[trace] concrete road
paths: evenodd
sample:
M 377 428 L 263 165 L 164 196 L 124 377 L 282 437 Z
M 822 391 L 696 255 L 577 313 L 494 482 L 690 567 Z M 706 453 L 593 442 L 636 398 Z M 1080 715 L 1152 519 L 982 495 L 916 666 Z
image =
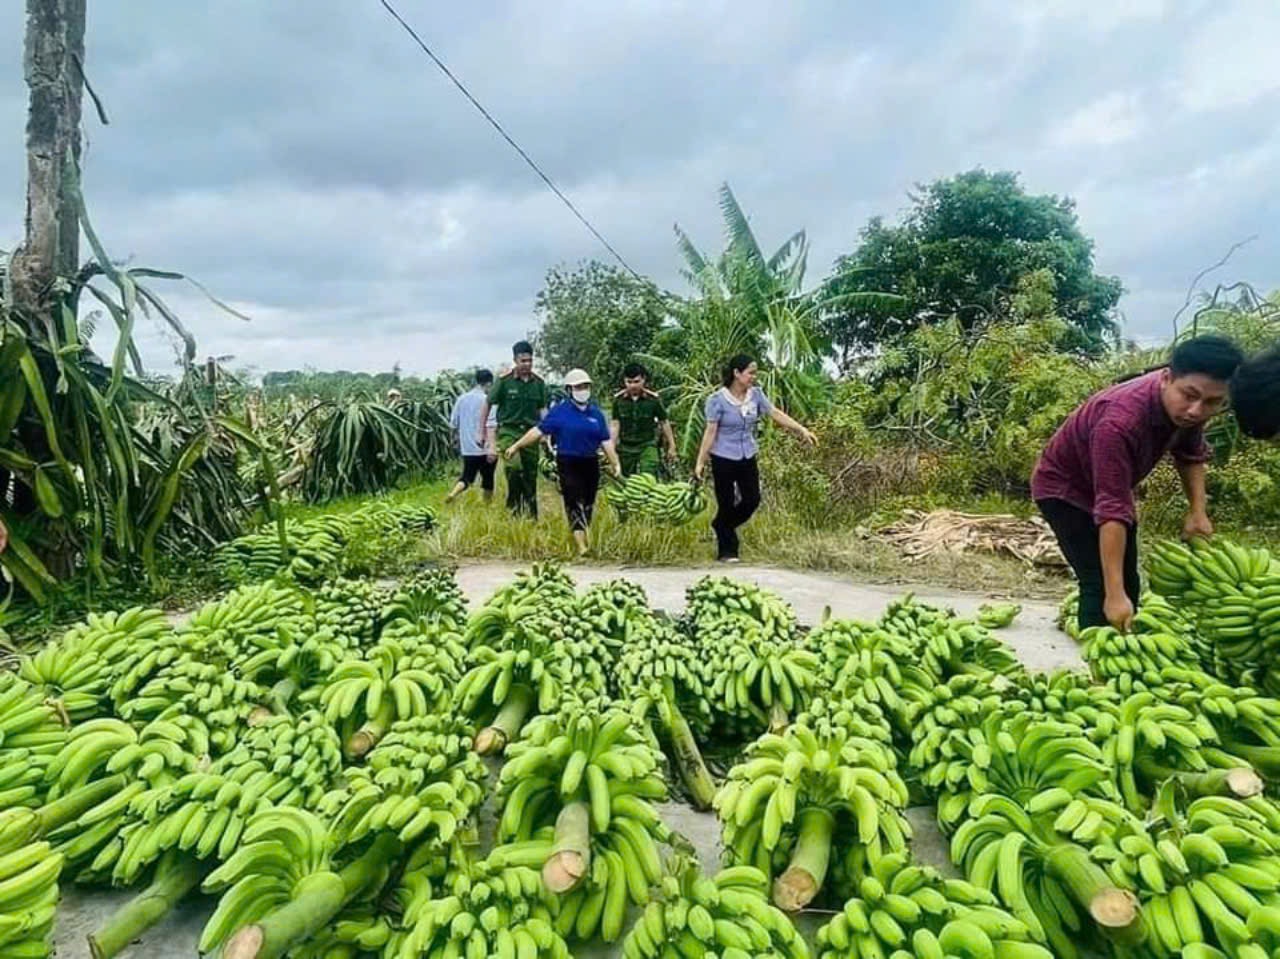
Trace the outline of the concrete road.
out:
M 570 572 L 582 586 L 623 575 L 646 588 L 653 606 L 675 612 L 683 608 L 686 588 L 708 573 L 725 574 L 772 588 L 794 605 L 802 622 L 815 624 L 829 605 L 834 616 L 873 619 L 907 588 L 863 585 L 829 576 L 754 566 L 691 568 L 574 567 Z M 1012 626 L 999 632 L 1028 668 L 1040 670 L 1083 665 L 1074 643 L 1055 628 L 1056 608 L 1050 604 L 1023 602 L 1023 611 Z M 75 889 L 66 889 L 59 911 L 55 940 L 58 959 L 90 959 L 86 936 L 130 898 L 126 892 Z M 130 959 L 188 959 L 195 956 L 200 933 L 216 902 L 211 898 L 195 896 L 123 954 Z M 668 823 L 695 843 L 709 872 L 715 869 L 720 854 L 719 833 L 714 816 L 671 802 L 662 808 Z M 913 849 L 918 858 L 954 874 L 948 858 L 946 842 L 935 826 L 932 807 L 907 811 L 914 831 Z M 457 579 L 472 604 L 481 602 L 523 566 L 509 564 L 484 564 L 460 568 Z M 914 593 L 923 601 L 949 606 L 965 616 L 989 599 L 1008 599 L 920 587 Z M 596 944 L 574 951 L 582 959 L 600 959 L 620 955 L 620 949 Z M 800 927 L 812 934 L 824 917 L 801 917 Z

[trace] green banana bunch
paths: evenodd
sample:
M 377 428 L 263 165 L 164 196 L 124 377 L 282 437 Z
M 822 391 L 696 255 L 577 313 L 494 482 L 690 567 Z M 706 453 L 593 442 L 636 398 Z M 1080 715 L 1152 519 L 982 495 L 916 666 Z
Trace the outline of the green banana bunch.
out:
M 687 590 L 687 613 L 695 645 L 708 657 L 712 681 L 709 694 L 714 709 L 726 717 L 747 723 L 753 735 L 766 728 L 776 731 L 785 727 L 794 713 L 804 708 L 819 680 L 819 657 L 802 643 L 794 610 L 776 595 L 757 586 L 720 577 L 705 577 Z
M 213 567 L 222 580 L 230 584 L 251 583 L 271 579 L 283 572 L 298 582 L 320 582 L 340 572 L 344 565 L 344 547 L 356 535 L 354 516 L 322 515 L 306 521 L 287 520 L 285 530 L 285 551 L 282 555 L 280 538 L 275 527 L 247 534 L 220 545 L 214 550 Z
M 1079 590 L 1076 586 L 1066 595 L 1059 606 L 1056 622 L 1058 628 L 1072 638 L 1079 640 L 1079 607 L 1080 599 Z
M 931 626 L 957 618 L 954 610 L 930 605 L 917 600 L 911 592 L 891 602 L 877 624 L 881 628 L 912 642 L 918 642 L 922 632 Z
M 919 659 L 916 645 L 875 625 L 852 620 L 830 619 L 808 633 L 806 644 L 818 654 L 822 667 L 822 686 L 832 690 L 838 699 L 885 710 L 892 713 L 902 708 L 899 691 L 903 684 L 903 668 Z
M 436 521 L 436 510 L 428 504 L 392 503 L 382 499 L 375 499 L 349 514 L 348 519 L 353 537 L 360 537 L 373 533 L 389 534 L 396 531 L 407 530 L 415 532 L 424 532 L 434 528 Z
M 145 791 L 129 803 L 129 814 L 133 821 L 103 848 L 88 868 L 92 876 L 110 871 L 114 883 L 125 885 L 135 882 L 143 869 L 170 848 L 177 848 L 199 859 L 226 859 L 236 848 L 247 821 L 259 809 L 272 806 L 292 806 L 314 810 L 332 787 L 341 770 L 341 753 L 337 736 L 317 712 L 307 712 L 297 719 L 275 716 L 248 730 L 234 749 L 214 762 L 207 772 L 191 771 L 164 788 Z
M 976 619 L 978 625 L 986 629 L 996 629 L 1005 628 L 1012 624 L 1022 610 L 1022 606 L 1018 603 L 1006 602 L 1004 603 L 985 603 L 980 606 L 977 612 Z
M 130 649 L 148 646 L 171 629 L 162 610 L 134 607 L 118 613 L 89 614 L 84 622 L 71 627 L 58 640 L 45 644 L 35 656 L 23 657 L 18 670 L 19 675 L 38 689 L 46 699 L 56 700 L 69 719 L 75 721 L 94 717 L 107 710 L 107 693 L 112 672 Z
M 314 617 L 316 630 L 330 633 L 348 650 L 356 651 L 371 645 L 377 641 L 384 616 L 384 611 L 393 598 L 389 589 L 367 580 L 341 578 L 325 582 L 314 590 Z
M 1094 858 L 1105 864 L 1108 874 L 1137 890 L 1150 932 L 1146 948 L 1156 957 L 1197 954 L 1209 947 L 1231 957 L 1260 957 L 1270 954 L 1274 940 L 1252 918 L 1267 906 L 1276 906 L 1280 889 L 1280 833 L 1280 816 L 1274 804 L 1260 798 L 1243 801 L 1221 797 L 1195 799 L 1180 813 L 1173 801 L 1159 803 L 1165 814 L 1148 824 L 1131 828 L 1094 850 Z
M 973 813 L 971 806 L 982 794 L 995 793 L 1025 804 L 1047 792 L 1080 804 L 1087 811 L 1069 832 L 1077 842 L 1093 843 L 1116 817 L 1123 818 L 1123 809 L 1103 750 L 1074 725 L 1041 719 L 1026 712 L 995 710 L 966 736 L 956 736 L 948 742 L 958 759 L 949 764 L 943 793 L 938 800 L 939 825 L 948 833 Z M 953 773 L 959 764 L 964 766 L 963 774 Z
M 222 892 L 219 904 L 203 930 L 199 946 L 202 955 L 224 945 L 223 956 L 282 956 L 290 947 L 301 944 L 333 921 L 352 900 L 374 896 L 384 887 L 400 848 L 393 836 L 382 836 L 342 869 L 335 863 L 330 838 L 323 820 L 304 809 L 280 806 L 260 809 L 247 822 L 240 847 L 203 881 L 205 892 Z
M 727 858 L 731 863 L 752 865 L 776 879 L 773 901 L 787 912 L 802 909 L 822 890 L 832 858 L 849 875 L 887 853 L 903 849 L 911 830 L 901 812 L 908 800 L 908 789 L 896 772 L 894 754 L 882 742 L 849 736 L 842 728 L 821 739 L 810 730 L 797 724 L 781 735 L 766 734 L 749 747 L 743 761 L 733 767 L 715 802 Z
M 1103 742 L 1111 734 L 1122 697 L 1112 686 L 1095 684 L 1089 674 L 1081 670 L 1060 668 L 1048 673 L 1028 673 L 1016 679 L 1013 685 L 1000 687 L 1005 709 L 1013 709 L 1015 702 L 1036 717 L 1077 726 L 1096 742 Z
M 44 779 L 48 765 L 65 744 L 69 735 L 64 715 L 42 694 L 41 690 L 12 672 L 0 670 L 0 809 L 17 806 L 38 806 L 45 795 Z
M 347 768 L 345 789 L 327 794 L 318 810 L 333 822 L 333 836 L 344 845 L 358 842 L 372 833 L 390 832 L 407 846 L 429 837 L 447 844 L 484 802 L 487 769 L 471 748 L 472 727 L 458 718 L 434 715 L 407 719 L 394 724 L 385 738 L 368 754 L 365 766 Z
M 922 655 L 921 665 L 926 672 L 941 681 L 958 674 L 999 675 L 1015 679 L 1026 671 L 1010 648 L 983 628 L 965 620 L 947 619 L 937 621 L 918 630 Z
M 265 704 L 274 712 L 282 714 L 291 712 L 294 707 L 313 707 L 319 701 L 322 689 L 347 653 L 343 644 L 328 627 L 309 635 L 299 636 L 283 626 L 278 634 L 280 644 L 263 649 L 238 663 L 239 672 L 246 680 L 268 690 Z
M 456 661 L 447 646 L 432 647 L 422 642 L 412 654 L 394 640 L 386 639 L 370 649 L 365 659 L 347 659 L 335 668 L 320 695 L 320 703 L 327 721 L 340 732 L 347 754 L 358 759 L 373 749 L 395 722 L 434 714 L 451 695 L 450 685 L 458 679 Z
M 988 787 L 985 772 L 990 766 L 991 744 L 987 742 L 984 729 L 1000 711 L 1004 698 L 988 678 L 966 674 L 959 674 L 933 687 L 913 685 L 910 692 L 911 699 L 903 711 L 903 726 L 910 734 L 912 743 L 906 764 L 908 768 L 919 771 L 921 784 L 929 797 L 937 797 L 944 789 L 955 795 L 965 794 L 966 788 L 983 791 Z M 939 820 L 944 828 L 950 827 L 955 820 L 949 815 Z
M 843 730 L 850 738 L 862 738 L 877 741 L 892 749 L 893 735 L 889 722 L 882 709 L 877 705 L 863 701 L 838 698 L 815 697 L 810 702 L 806 710 L 797 716 L 796 724 L 811 729 L 819 739 L 828 738 Z
M 239 678 L 222 665 L 184 659 L 164 669 L 117 709 L 118 715 L 130 722 L 141 723 L 184 715 L 200 717 L 207 725 L 210 748 L 220 755 L 232 749 L 244 729 L 266 711 L 261 704 L 267 701 L 269 692 L 254 682 Z
M 635 473 L 617 482 L 606 493 L 608 500 L 622 518 L 639 517 L 665 525 L 675 526 L 687 524 L 704 512 L 708 501 L 705 489 L 695 481 L 664 483 L 648 473 Z
M 1109 626 L 1087 628 L 1081 635 L 1082 653 L 1096 679 L 1113 685 L 1122 694 L 1160 685 L 1160 671 L 1168 667 L 1179 669 L 1200 669 L 1200 655 L 1186 638 L 1172 633 L 1137 631 L 1122 633 Z M 1136 616 L 1147 616 L 1144 611 Z
M 63 859 L 45 842 L 26 843 L 0 842 L 0 955 L 41 959 L 52 954 L 52 937 Z
M 1126 807 L 1135 814 L 1145 813 L 1158 786 L 1168 780 L 1174 780 L 1191 795 L 1236 795 L 1244 798 L 1262 793 L 1263 781 L 1243 760 L 1235 760 L 1217 748 L 1218 736 L 1213 724 L 1202 714 L 1196 714 L 1177 704 L 1158 701 L 1150 691 L 1131 694 L 1120 706 L 1115 729 L 1103 747 L 1103 760 L 1114 770 Z
M 499 778 L 498 792 L 503 804 L 497 838 L 507 844 L 496 851 L 499 861 L 509 865 L 540 866 L 546 891 L 559 899 L 556 927 L 564 937 L 589 938 L 599 930 L 607 942 L 620 937 L 628 903 L 646 904 L 650 887 L 663 876 L 658 844 L 682 844 L 649 803 L 666 798 L 666 789 L 658 773 L 659 755 L 626 711 L 616 710 L 571 711 L 536 718 L 521 740 L 512 746 Z
M 688 638 L 669 621 L 650 616 L 628 630 L 626 644 L 614 670 L 615 688 L 621 701 L 629 704 L 635 721 L 650 726 L 656 720 L 675 767 L 696 808 L 708 809 L 714 797 L 715 786 L 701 753 L 696 735 L 705 735 L 710 725 L 711 710 L 705 694 L 711 682 L 704 659 Z
M 383 624 L 399 621 L 405 621 L 432 627 L 447 633 L 460 633 L 465 629 L 468 616 L 467 602 L 457 583 L 454 569 L 435 568 L 418 571 L 402 582 L 380 612 Z
M 912 863 L 907 853 L 900 852 L 883 856 L 859 883 L 857 893 L 817 932 L 818 959 L 877 959 L 890 955 L 908 955 L 924 959 L 988 956 L 998 959 L 1051 959 L 1054 954 L 1034 941 L 1032 931 L 1024 922 L 1000 907 L 991 892 L 963 880 L 945 879 L 934 869 Z
M 549 607 L 571 607 L 576 601 L 576 590 L 573 580 L 556 563 L 535 563 L 531 567 L 516 574 L 509 583 L 497 589 L 468 623 L 467 637 L 469 645 L 481 643 L 491 644 L 497 641 L 500 631 L 497 636 L 485 631 L 487 623 L 481 614 L 488 610 L 498 611 L 499 617 L 498 626 L 502 625 L 502 611 L 515 601 L 529 601 L 535 604 L 542 603 Z
M 769 880 L 765 874 L 750 866 L 737 866 L 721 870 L 712 880 L 704 877 L 695 861 L 678 864 L 672 875 L 663 878 L 658 897 L 650 901 L 623 941 L 621 951 L 622 959 L 658 959 L 669 956 L 739 959 L 809 959 L 810 951 L 789 917 L 768 901 Z
M 627 650 L 633 642 L 649 634 L 653 627 L 654 613 L 650 608 L 647 595 L 642 587 L 624 579 L 614 579 L 594 584 L 583 593 L 578 603 L 579 616 L 599 638 L 604 647 L 611 665 L 620 652 Z

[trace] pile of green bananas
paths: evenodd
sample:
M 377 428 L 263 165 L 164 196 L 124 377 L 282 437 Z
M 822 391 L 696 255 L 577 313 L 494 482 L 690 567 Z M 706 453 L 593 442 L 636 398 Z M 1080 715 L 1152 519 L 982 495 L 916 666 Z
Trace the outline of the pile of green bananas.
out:
M 1152 589 L 1174 602 L 1179 610 L 1193 622 L 1199 635 L 1214 648 L 1213 666 L 1229 681 L 1238 681 L 1251 672 L 1275 691 L 1280 693 L 1280 676 L 1273 676 L 1275 657 L 1280 648 L 1280 564 L 1267 549 L 1249 549 L 1219 538 L 1209 541 L 1196 538 L 1189 546 L 1174 542 L 1159 542 L 1151 551 L 1148 565 Z
M 42 781 L 51 761 L 66 744 L 69 732 L 56 703 L 47 700 L 40 689 L 11 672 L 3 671 L 0 675 L 0 802 L 3 808 L 40 805 L 43 794 Z
M 1014 678 L 1020 676 L 1024 670 L 1019 660 L 1009 647 L 977 624 L 957 619 L 941 619 L 918 631 L 921 666 L 926 673 L 940 681 L 959 674 L 998 675 Z
M 1243 959 L 1273 954 L 1274 928 L 1268 936 L 1253 918 L 1276 904 L 1280 884 L 1280 813 L 1274 803 L 1258 798 L 1245 801 L 1221 797 L 1199 798 L 1180 810 L 1170 790 L 1165 792 L 1158 815 L 1148 823 L 1132 825 L 1092 851 L 1117 883 L 1136 889 L 1149 933 L 1145 947 L 1152 956 L 1224 955 Z
M 666 798 L 666 788 L 658 774 L 659 755 L 626 711 L 567 710 L 563 713 L 538 717 L 509 751 L 499 779 L 498 791 L 503 805 L 497 838 L 507 844 L 497 851 L 512 865 L 540 865 L 545 889 L 560 900 L 555 927 L 567 938 L 589 939 L 597 933 L 610 943 L 621 935 L 628 903 L 646 904 L 649 887 L 663 877 L 659 846 L 676 840 L 650 803 Z
M 628 703 L 637 722 L 656 725 L 695 808 L 709 809 L 714 796 L 715 785 L 703 759 L 697 738 L 705 735 L 710 727 L 711 709 L 705 694 L 712 683 L 705 659 L 687 636 L 669 621 L 649 616 L 640 628 L 629 628 L 627 643 L 614 671 L 615 687 L 620 701 Z
M 467 602 L 457 582 L 454 570 L 447 568 L 430 568 L 414 573 L 400 584 L 381 611 L 383 624 L 409 623 L 419 627 L 450 634 L 461 634 L 466 627 L 468 612 Z
M 322 689 L 347 653 L 344 643 L 327 627 L 309 635 L 299 635 L 282 626 L 277 635 L 277 641 L 239 663 L 238 670 L 247 681 L 267 690 L 264 705 L 280 715 L 315 706 L 319 700 Z
M 385 610 L 392 601 L 390 590 L 371 581 L 355 579 L 337 579 L 323 584 L 314 591 L 314 616 L 316 629 L 332 632 L 348 650 L 367 647 L 377 641 Z
M 773 899 L 782 910 L 799 911 L 822 891 L 832 860 L 837 864 L 837 877 L 846 883 L 882 855 L 904 849 L 911 829 L 902 814 L 908 800 L 908 789 L 896 772 L 893 752 L 880 741 L 849 736 L 842 728 L 823 738 L 797 723 L 782 735 L 765 734 L 749 747 L 743 761 L 733 767 L 715 801 L 728 861 L 754 866 L 776 880 Z
M 760 587 L 722 577 L 705 577 L 688 589 L 686 613 L 693 641 L 707 659 L 712 680 L 708 695 L 715 712 L 756 734 L 766 727 L 775 731 L 785 728 L 794 714 L 804 709 L 819 680 L 819 657 L 804 643 L 793 609 L 775 594 Z
M 57 640 L 47 643 L 35 655 L 22 657 L 18 670 L 21 677 L 38 688 L 46 699 L 54 700 L 70 721 L 77 721 L 103 714 L 107 707 L 107 695 L 113 671 L 130 650 L 148 647 L 169 631 L 170 627 L 162 610 L 133 607 L 122 612 L 90 613 L 84 622 L 71 627 Z
M 608 490 L 607 499 L 622 518 L 639 518 L 669 526 L 684 525 L 705 512 L 708 501 L 705 489 L 696 481 L 663 483 L 649 473 L 635 473 L 619 481 Z
M 1154 628 L 1147 628 L 1147 622 L 1137 619 L 1151 615 L 1145 610 L 1135 616 L 1135 629 L 1124 634 L 1109 626 L 1091 627 L 1081 633 L 1082 652 L 1096 680 L 1114 685 L 1121 694 L 1160 685 L 1159 675 L 1164 668 L 1195 669 L 1200 668 L 1200 656 L 1192 644 L 1184 637 Z
M 984 603 L 977 611 L 976 620 L 979 625 L 987 629 L 996 629 L 1008 627 L 1022 611 L 1022 607 L 1019 603 L 1005 602 L 1003 603 Z
M 903 684 L 903 668 L 917 659 L 914 644 L 873 624 L 853 620 L 829 619 L 808 633 L 806 644 L 817 653 L 822 667 L 822 688 L 832 690 L 836 701 L 847 701 L 895 712 L 903 706 L 898 693 Z
M 900 852 L 884 855 L 860 881 L 856 893 L 817 933 L 818 959 L 882 959 L 886 956 L 912 956 L 918 959 L 972 959 L 983 955 L 995 959 L 1052 959 L 1054 954 L 1034 941 L 1031 928 L 1000 907 L 991 892 L 963 880 L 943 878 L 935 869 L 911 863 L 908 853 Z
M 677 864 L 672 874 L 663 878 L 658 894 L 646 907 L 621 945 L 622 959 L 661 959 L 673 955 L 695 959 L 765 959 L 809 959 L 810 951 L 789 917 L 768 901 L 769 878 L 751 865 L 725 868 L 711 878 L 705 878 L 695 861 Z
M 52 954 L 52 934 L 59 895 L 59 880 L 64 860 L 45 842 L 22 843 L 4 839 L 0 844 L 0 955 L 41 959 Z
M 578 612 L 585 626 L 598 636 L 611 666 L 615 663 L 617 656 L 652 630 L 654 614 L 650 607 L 647 595 L 642 587 L 624 579 L 613 579 L 593 585 L 583 593 L 578 603 Z
M 936 798 L 944 789 L 958 796 L 964 794 L 966 787 L 985 789 L 984 770 L 990 765 L 988 757 L 991 747 L 986 741 L 983 724 L 1002 707 L 1003 696 L 987 678 L 973 675 L 959 675 L 932 687 L 914 686 L 909 694 L 913 697 L 904 709 L 905 725 L 911 732 L 911 746 L 906 765 L 917 771 L 928 796 Z M 940 820 L 944 828 L 950 828 L 954 817 L 948 814 Z M 944 805 L 957 804 L 952 800 Z
M 345 788 L 325 795 L 319 811 L 332 821 L 332 833 L 344 844 L 358 843 L 369 835 L 389 831 L 407 846 L 430 838 L 447 844 L 484 801 L 487 769 L 471 748 L 472 728 L 460 719 L 434 715 L 403 720 L 392 726 L 386 737 L 368 755 L 364 766 L 347 768 Z
M 352 536 L 352 526 L 348 519 L 335 516 L 322 516 L 308 521 L 289 520 L 286 524 L 284 554 L 277 529 L 273 525 L 242 536 L 218 546 L 214 552 L 213 565 L 220 578 L 228 584 L 250 583 L 271 579 L 282 573 L 300 583 L 318 583 L 337 575 L 344 567 L 343 557 L 345 546 Z

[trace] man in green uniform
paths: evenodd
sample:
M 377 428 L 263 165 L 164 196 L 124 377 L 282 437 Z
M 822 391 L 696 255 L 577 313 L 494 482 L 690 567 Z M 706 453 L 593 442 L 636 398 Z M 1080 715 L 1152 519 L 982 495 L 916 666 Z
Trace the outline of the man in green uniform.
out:
M 549 393 L 545 382 L 533 372 L 533 347 L 526 341 L 519 341 L 513 345 L 513 364 L 511 369 L 500 377 L 491 389 L 480 416 L 480 424 L 487 423 L 490 407 L 497 407 L 497 445 L 503 451 L 540 422 L 548 407 Z M 507 484 L 507 507 L 513 512 L 537 517 L 537 479 L 540 448 L 536 445 L 521 449 L 517 462 L 507 464 L 504 470 Z
M 623 370 L 624 388 L 614 396 L 611 418 L 611 431 L 621 462 L 623 477 L 642 472 L 657 476 L 661 467 L 657 436 L 661 433 L 669 462 L 677 456 L 674 435 L 664 405 L 658 395 L 647 387 L 647 371 L 642 365 L 633 362 Z

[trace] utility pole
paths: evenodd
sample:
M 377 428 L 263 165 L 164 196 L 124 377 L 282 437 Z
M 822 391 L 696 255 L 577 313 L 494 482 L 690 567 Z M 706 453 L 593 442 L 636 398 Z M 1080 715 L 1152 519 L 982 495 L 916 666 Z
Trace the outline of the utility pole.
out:
M 78 169 L 81 151 L 80 121 L 82 101 L 86 0 L 28 0 L 23 72 L 29 93 L 26 139 L 28 175 L 24 242 L 11 258 L 10 269 L 17 312 L 31 318 L 46 313 L 53 304 L 55 279 L 73 275 L 79 267 L 79 222 L 74 196 L 66 189 L 68 166 Z

